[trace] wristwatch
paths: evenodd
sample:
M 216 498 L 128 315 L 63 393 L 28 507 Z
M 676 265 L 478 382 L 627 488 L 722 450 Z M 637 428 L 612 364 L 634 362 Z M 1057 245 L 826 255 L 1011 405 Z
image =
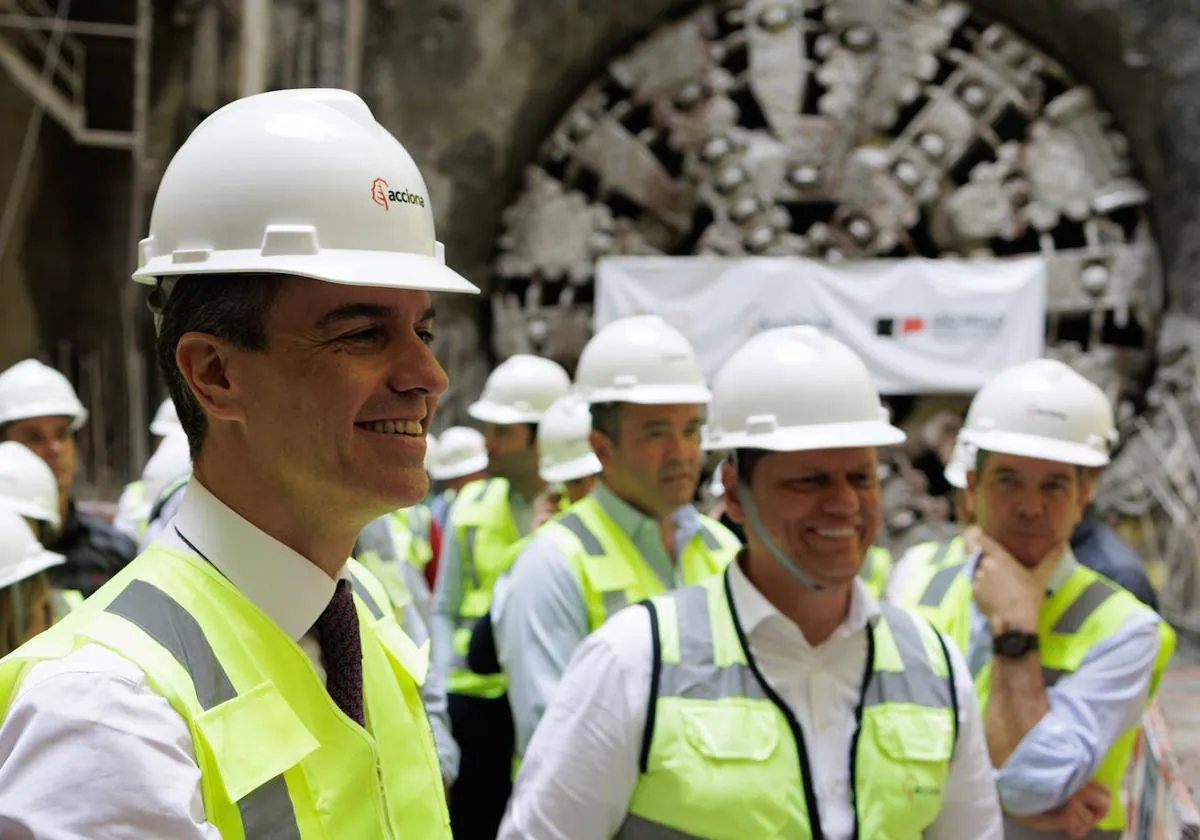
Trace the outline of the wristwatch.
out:
M 993 638 L 993 653 L 998 656 L 1015 659 L 1023 657 L 1030 653 L 1039 649 L 1039 639 L 1037 635 L 1019 630 L 1006 630 Z

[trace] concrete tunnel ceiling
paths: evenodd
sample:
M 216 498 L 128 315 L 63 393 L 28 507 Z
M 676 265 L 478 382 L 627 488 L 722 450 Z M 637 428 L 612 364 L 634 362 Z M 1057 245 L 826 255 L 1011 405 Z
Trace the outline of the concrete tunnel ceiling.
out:
M 1108 507 L 1146 524 L 1138 536 L 1164 573 L 1186 558 L 1180 546 L 1164 546 L 1149 520 L 1169 519 L 1162 492 L 1135 479 L 1182 428 L 1145 407 L 1175 400 L 1169 383 L 1151 383 L 1165 300 L 1161 261 L 1149 220 L 1149 194 L 1138 178 L 1125 136 L 1091 90 L 1029 40 L 964 3 L 861 0 L 746 0 L 707 4 L 657 29 L 607 66 L 560 118 L 524 175 L 523 188 L 504 214 L 491 283 L 492 348 L 499 359 L 524 351 L 546 355 L 572 366 L 590 333 L 594 263 L 603 255 L 799 255 L 831 260 L 907 257 L 1043 255 L 1048 259 L 1047 354 L 1066 360 L 1109 392 L 1130 435 L 1105 490 Z M 929 536 L 929 529 L 910 527 L 923 513 L 903 510 L 903 488 L 893 488 L 896 501 L 887 529 L 904 545 Z M 1163 432 L 1156 440 L 1145 441 L 1146 426 Z

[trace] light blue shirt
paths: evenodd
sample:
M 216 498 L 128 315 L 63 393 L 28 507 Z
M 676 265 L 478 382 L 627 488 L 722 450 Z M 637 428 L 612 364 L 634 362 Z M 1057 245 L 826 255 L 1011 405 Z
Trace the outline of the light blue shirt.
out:
M 1024 736 L 1003 768 L 995 772 L 1000 801 L 1007 812 L 1021 816 L 1040 814 L 1061 806 L 1090 779 L 1115 741 L 1129 729 L 1137 725 L 1148 701 L 1149 685 L 1159 647 L 1158 615 L 1147 608 L 1133 613 L 1118 631 L 1089 650 L 1078 669 L 1045 690 L 1050 711 Z M 967 662 L 974 676 L 992 659 L 992 636 L 989 622 L 971 601 L 971 629 Z M 1047 593 L 1052 595 L 1067 581 L 1079 563 L 1068 549 L 1048 580 Z M 972 578 L 979 555 L 972 558 L 963 572 Z
M 517 754 L 522 755 L 577 646 L 589 633 L 588 611 L 572 565 L 551 537 L 535 534 L 517 558 L 498 604 L 494 604 L 492 616 L 498 656 L 508 679 L 508 695 L 514 718 Z M 679 561 L 686 546 L 704 525 L 699 514 L 691 504 L 680 508 L 672 516 L 675 527 L 675 558 L 668 556 L 658 524 L 617 497 L 600 480 L 590 495 L 621 531 L 626 534 L 643 559 L 668 590 L 683 586 Z

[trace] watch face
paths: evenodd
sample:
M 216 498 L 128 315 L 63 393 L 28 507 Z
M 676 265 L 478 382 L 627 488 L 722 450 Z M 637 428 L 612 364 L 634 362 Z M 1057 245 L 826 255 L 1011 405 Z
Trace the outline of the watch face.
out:
M 996 654 L 1014 658 L 1023 656 L 1038 648 L 1038 637 L 1033 634 L 1023 633 L 1019 631 L 1006 631 L 994 639 L 993 647 Z

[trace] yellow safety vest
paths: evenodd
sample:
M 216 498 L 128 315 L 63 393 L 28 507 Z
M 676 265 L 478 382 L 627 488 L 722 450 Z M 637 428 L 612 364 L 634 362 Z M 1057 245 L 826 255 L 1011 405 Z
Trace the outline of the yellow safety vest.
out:
M 450 838 L 449 820 L 436 752 L 419 693 L 427 661 L 397 625 L 381 586 L 357 563 L 350 561 L 362 647 L 366 728 L 359 727 L 336 706 L 307 654 L 211 565 L 200 558 L 155 544 L 65 619 L 0 661 L 0 712 L 6 716 L 24 676 L 39 662 L 62 658 L 84 644 L 95 643 L 111 649 L 143 669 L 149 685 L 172 705 L 189 728 L 199 769 L 205 815 L 226 840 L 250 838 Z
M 590 631 L 596 629 L 611 615 L 626 606 L 664 592 L 667 588 L 647 563 L 629 538 L 590 494 L 546 523 L 536 533 L 552 538 L 570 563 L 576 575 L 587 611 Z M 711 518 L 699 514 L 702 526 L 682 551 L 680 567 L 685 585 L 693 584 L 724 570 L 741 549 L 741 544 L 729 530 Z
M 893 563 L 893 557 L 889 550 L 880 546 L 873 545 L 868 550 L 859 573 L 859 577 L 873 597 L 878 600 L 882 597 Z
M 1039 653 L 1047 689 L 1076 670 L 1093 647 L 1119 630 L 1132 614 L 1149 609 L 1123 588 L 1077 562 L 1072 573 L 1058 590 L 1046 597 L 1039 616 Z M 908 605 L 927 617 L 933 625 L 955 641 L 966 656 L 969 648 L 972 593 L 970 580 L 965 573 L 966 561 L 958 564 L 926 567 L 920 598 Z M 1098 766 L 1092 778 L 1106 785 L 1111 793 L 1109 813 L 1097 824 L 1097 830 L 1117 832 L 1125 827 L 1125 810 L 1121 789 L 1123 777 L 1130 762 L 1138 727 L 1134 726 L 1115 741 Z M 1159 649 L 1150 683 L 1149 698 L 1156 692 L 1164 669 L 1175 648 L 1175 633 L 1167 623 L 1159 619 Z M 985 722 L 992 664 L 990 660 L 974 678 Z
M 398 559 L 410 563 L 423 572 L 433 557 L 431 537 L 432 516 L 429 508 L 424 505 L 418 505 L 410 508 L 397 510 L 388 516 L 388 523 L 395 555 Z
M 930 577 L 936 569 L 965 563 L 968 558 L 964 537 L 960 534 L 948 539 L 927 541 L 910 548 L 901 561 L 912 564 L 908 579 L 899 597 L 904 606 L 913 606 L 919 600 Z
M 748 838 L 786 838 L 800 840 L 824 836 L 803 731 L 791 712 L 760 674 L 731 605 L 726 574 L 652 599 L 650 608 L 654 638 L 652 706 L 644 737 L 639 780 L 618 840 L 655 840 L 678 837 L 741 840 Z M 881 616 L 871 622 L 872 650 L 856 712 L 860 721 L 849 760 L 858 837 L 871 840 L 919 840 L 939 813 L 957 734 L 956 695 L 946 648 L 929 624 L 890 604 L 881 604 Z
M 512 547 L 521 537 L 509 503 L 510 482 L 499 477 L 470 482 L 459 490 L 449 516 L 463 569 L 464 588 L 453 640 L 453 655 L 448 685 L 450 693 L 486 698 L 498 698 L 507 691 L 504 674 L 482 675 L 472 672 L 466 662 L 472 632 L 476 622 L 490 610 L 495 580 L 509 568 L 514 559 Z

